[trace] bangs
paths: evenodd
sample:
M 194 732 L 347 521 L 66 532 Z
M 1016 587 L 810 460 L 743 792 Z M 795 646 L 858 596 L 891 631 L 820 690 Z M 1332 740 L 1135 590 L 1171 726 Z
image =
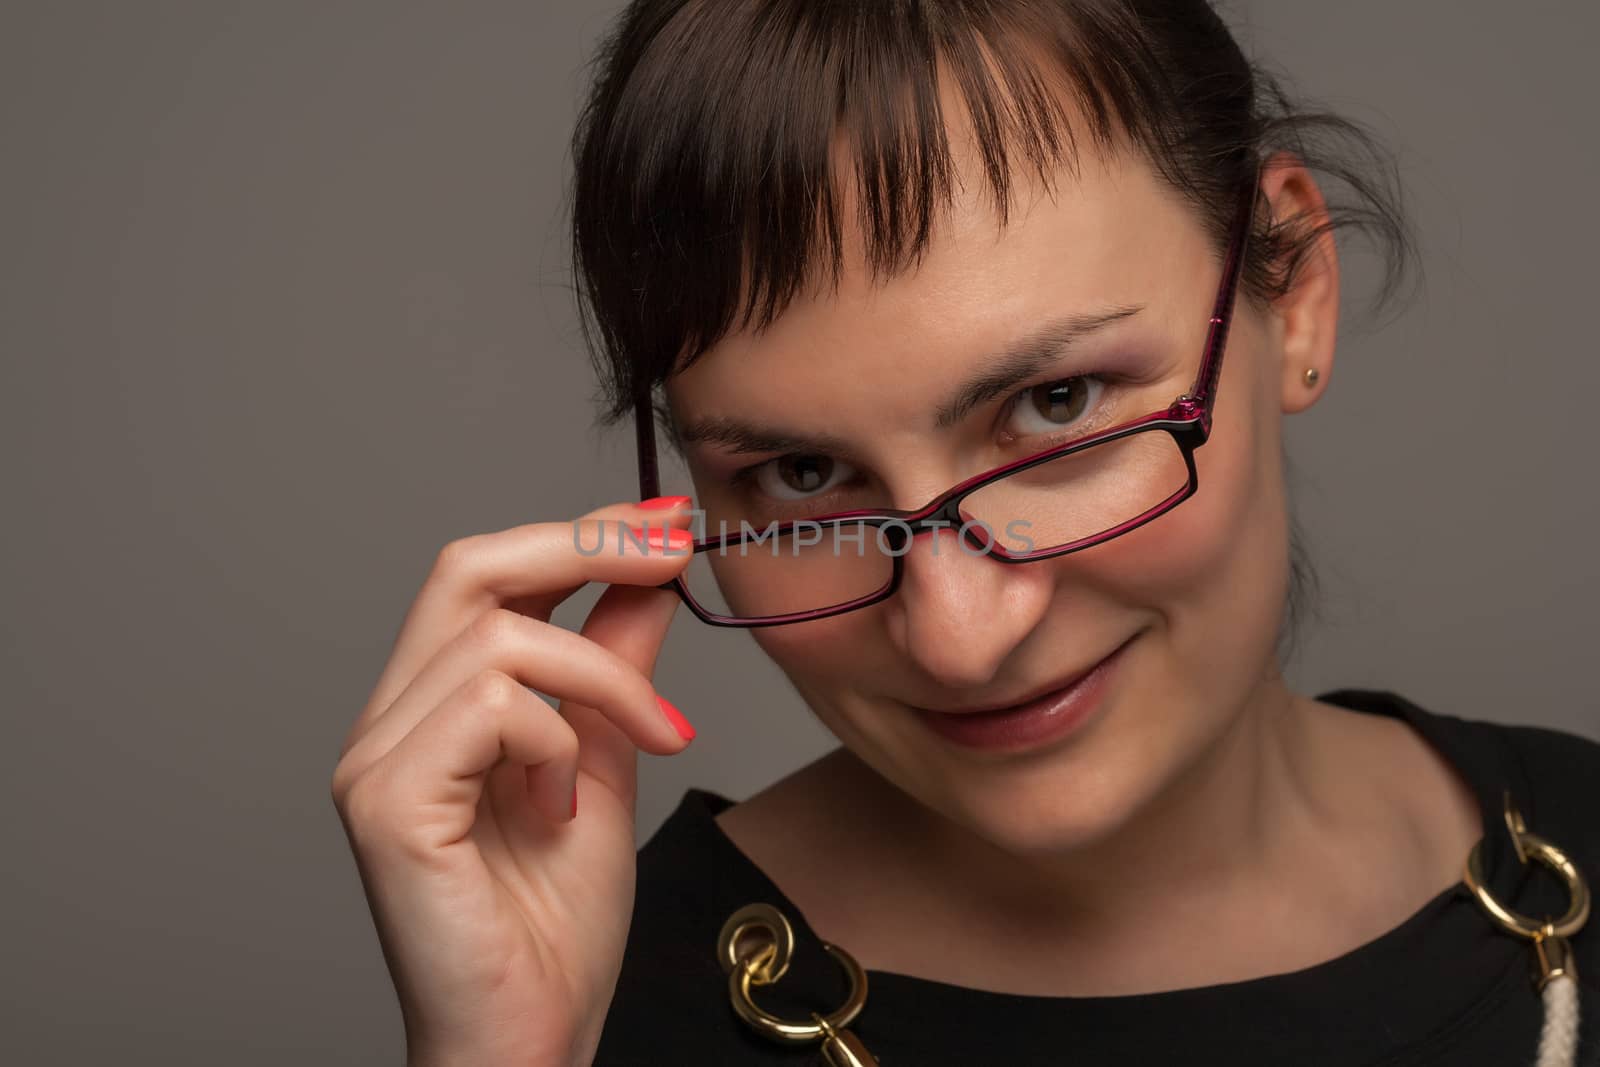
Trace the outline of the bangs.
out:
M 637 4 L 597 57 L 603 68 L 575 135 L 574 248 L 590 350 L 610 353 L 597 364 L 614 419 L 626 414 L 635 398 L 691 363 L 732 329 L 765 328 L 813 282 L 837 286 L 844 265 L 846 226 L 859 236 L 860 254 L 873 278 L 902 271 L 926 249 L 936 220 L 958 190 L 948 129 L 964 127 L 1002 224 L 1007 216 L 1018 165 L 1049 186 L 1057 169 L 1076 170 L 1081 142 L 1106 153 L 1122 130 L 1158 158 L 1167 134 L 1151 116 L 1169 112 L 1166 79 L 1134 21 L 1119 8 L 1046 2 L 998 4 L 971 0 L 877 0 L 873 2 L 692 0 Z

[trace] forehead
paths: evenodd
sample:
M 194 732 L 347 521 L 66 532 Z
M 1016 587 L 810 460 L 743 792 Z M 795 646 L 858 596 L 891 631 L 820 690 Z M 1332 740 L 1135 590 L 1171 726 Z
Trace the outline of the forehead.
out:
M 934 222 L 925 252 L 916 263 L 892 275 L 874 277 L 866 263 L 859 229 L 845 228 L 845 255 L 837 286 L 815 282 L 766 329 L 732 332 L 666 383 L 666 396 L 677 423 L 711 417 L 770 418 L 816 427 L 829 421 L 812 408 L 822 404 L 844 421 L 847 400 L 872 393 L 887 421 L 890 406 L 904 406 L 907 419 L 950 381 L 1046 318 L 1145 304 L 1141 329 L 1160 330 L 1193 319 L 1214 286 L 1206 236 L 1195 213 L 1143 158 L 1130 151 L 1085 153 L 1072 172 L 1057 170 L 1049 186 L 1035 179 L 1017 180 L 1004 222 L 958 130 L 951 135 L 957 168 L 954 197 Z M 855 217 L 855 204 L 847 204 L 844 218 Z

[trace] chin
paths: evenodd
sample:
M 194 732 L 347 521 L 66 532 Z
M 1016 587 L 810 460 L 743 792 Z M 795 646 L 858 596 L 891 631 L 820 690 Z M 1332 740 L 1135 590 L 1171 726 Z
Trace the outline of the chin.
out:
M 905 708 L 872 708 L 858 716 L 844 716 L 835 733 L 862 761 L 922 807 L 1009 854 L 1044 858 L 1091 848 L 1131 825 L 1182 773 L 1191 753 L 1207 745 L 1206 717 L 1159 684 L 1149 693 L 1130 671 L 1104 694 L 1097 712 L 1069 734 L 1032 748 L 1009 753 L 966 748 L 932 733 Z
M 1026 759 L 959 765 L 942 758 L 919 763 L 915 771 L 902 764 L 897 775 L 901 789 L 924 807 L 942 815 L 946 820 L 1011 855 L 1045 857 L 1074 852 L 1105 840 L 1130 822 L 1164 777 L 1157 754 L 1132 746 L 1117 745 L 1111 737 L 1082 738 L 1068 748 Z
M 1091 847 L 1114 834 L 1127 823 L 1137 807 L 1136 790 L 1127 778 L 1139 778 L 1135 768 L 1123 768 L 1124 773 L 1099 773 L 1088 775 L 1051 774 L 1049 770 L 1018 776 L 1004 783 L 994 782 L 960 801 L 968 827 L 1005 852 L 1020 856 L 1055 856 Z

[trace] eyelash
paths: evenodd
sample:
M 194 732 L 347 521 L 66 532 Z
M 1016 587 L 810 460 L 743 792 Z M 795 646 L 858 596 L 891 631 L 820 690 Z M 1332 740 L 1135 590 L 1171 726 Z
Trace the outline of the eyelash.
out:
M 1104 389 L 1111 389 L 1119 377 L 1111 373 L 1094 371 L 1040 382 L 1020 390 L 1007 399 L 1002 410 L 1002 419 L 1008 419 L 1023 400 L 1033 390 L 1063 383 L 1093 380 L 1099 382 Z M 738 469 L 728 476 L 729 485 L 739 491 L 753 490 L 758 472 L 783 459 L 795 456 L 812 456 L 808 453 L 787 453 Z M 1072 438 L 1093 431 L 1076 428 L 1065 429 L 1061 434 L 1012 435 L 1012 440 L 1046 441 L 1031 450 L 1037 452 L 1046 450 Z M 836 486 L 823 495 L 799 501 L 775 501 L 774 504 L 798 504 L 810 507 L 843 487 Z M 1093 426 L 1092 415 L 1087 425 Z

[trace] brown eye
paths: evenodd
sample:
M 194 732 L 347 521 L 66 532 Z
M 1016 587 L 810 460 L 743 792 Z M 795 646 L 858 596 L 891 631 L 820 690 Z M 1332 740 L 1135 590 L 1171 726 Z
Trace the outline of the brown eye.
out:
M 825 457 L 798 456 L 800 457 L 784 457 L 779 460 L 777 466 L 778 475 L 787 487 L 797 492 L 808 493 L 813 492 L 826 482 L 833 463 Z
M 1070 379 L 1029 390 L 1032 408 L 1047 420 L 1059 424 L 1067 424 L 1081 415 L 1085 407 L 1085 391 L 1081 386 L 1078 379 Z
M 1047 434 L 1070 428 L 1085 420 L 1085 416 L 1093 411 L 1105 384 L 1096 376 L 1076 376 L 1028 388 L 1018 395 L 1011 416 L 1016 426 L 1015 432 L 1022 436 Z
M 795 454 L 780 457 L 763 466 L 757 473 L 756 482 L 761 491 L 773 499 L 790 501 L 801 500 L 830 488 L 843 477 L 848 477 L 851 467 L 826 456 Z

